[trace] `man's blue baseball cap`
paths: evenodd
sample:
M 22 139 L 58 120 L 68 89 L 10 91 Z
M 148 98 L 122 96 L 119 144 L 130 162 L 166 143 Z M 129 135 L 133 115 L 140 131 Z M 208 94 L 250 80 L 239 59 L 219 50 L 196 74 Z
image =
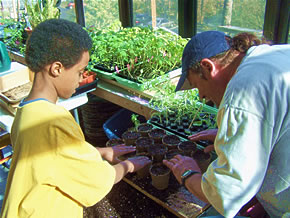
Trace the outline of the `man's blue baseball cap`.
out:
M 197 34 L 191 38 L 185 47 L 183 51 L 182 60 L 182 73 L 177 85 L 175 91 L 190 89 L 191 88 L 187 79 L 188 69 L 205 58 L 209 58 L 217 55 L 230 49 L 230 46 L 226 38 L 231 38 L 224 33 L 219 31 L 206 31 Z

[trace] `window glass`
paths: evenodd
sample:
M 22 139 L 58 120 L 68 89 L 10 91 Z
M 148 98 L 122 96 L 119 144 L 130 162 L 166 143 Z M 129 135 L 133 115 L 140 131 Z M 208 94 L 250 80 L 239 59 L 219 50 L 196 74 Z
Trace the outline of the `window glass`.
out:
M 261 37 L 263 31 L 264 19 L 265 12 L 266 0 L 198 0 L 197 23 L 197 31 L 200 32 L 208 30 L 219 30 L 225 32 L 230 35 L 234 35 L 240 32 L 252 32 Z
M 84 0 L 84 4 L 85 18 L 86 27 L 93 27 L 97 29 L 102 29 L 102 28 L 110 26 L 115 23 L 120 21 L 119 20 L 118 1 L 119 0 L 93 0 L 87 1 L 89 0 Z
M 58 7 L 60 10 L 60 18 L 75 22 L 76 22 L 75 5 L 73 0 L 64 1 L 62 0 L 60 5 Z
M 178 2 L 177 0 L 171 1 L 173 0 L 134 0 L 133 3 L 133 20 L 134 26 L 152 26 L 152 19 L 154 22 L 154 18 L 155 16 L 156 27 L 162 28 L 173 32 L 178 33 Z

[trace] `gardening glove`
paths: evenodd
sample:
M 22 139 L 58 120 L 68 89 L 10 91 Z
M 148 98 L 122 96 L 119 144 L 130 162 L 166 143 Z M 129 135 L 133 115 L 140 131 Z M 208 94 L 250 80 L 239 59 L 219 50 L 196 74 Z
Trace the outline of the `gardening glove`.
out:
M 217 134 L 218 129 L 208 129 L 192 135 L 188 137 L 190 139 L 188 140 L 195 141 L 204 140 L 208 140 L 212 142 L 214 142 L 215 138 Z M 208 145 L 204 150 L 205 153 L 207 153 L 214 150 L 214 145 L 212 144 L 213 145 Z
M 176 156 L 169 160 L 163 160 L 163 164 L 167 166 L 173 173 L 179 183 L 182 184 L 181 177 L 182 174 L 187 170 L 192 169 L 190 170 L 201 172 L 201 170 L 198 165 L 196 161 L 193 158 L 185 156 L 180 155 L 176 155 Z

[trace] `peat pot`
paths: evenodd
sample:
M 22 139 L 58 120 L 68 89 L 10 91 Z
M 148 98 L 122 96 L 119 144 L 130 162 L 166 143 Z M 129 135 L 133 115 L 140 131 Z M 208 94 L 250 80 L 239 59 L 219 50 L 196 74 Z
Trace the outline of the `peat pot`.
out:
M 142 123 L 138 125 L 137 130 L 143 137 L 148 137 L 148 133 L 153 129 L 153 125 L 148 123 Z
M 142 135 L 138 132 L 134 131 L 127 131 L 122 134 L 122 138 L 127 146 L 134 145 L 135 145 L 135 141 Z
M 106 147 L 110 147 L 124 144 L 124 141 L 121 139 L 111 139 L 106 142 Z
M 206 171 L 211 161 L 212 155 L 211 153 L 206 153 L 202 150 L 197 149 L 195 152 L 192 152 L 192 156 L 199 166 L 203 174 Z
M 179 143 L 178 146 L 178 150 L 179 150 L 184 154 L 182 155 L 189 156 L 191 157 L 192 153 L 196 151 L 197 147 L 196 143 L 195 142 L 187 141 L 183 141 Z
M 151 165 L 149 172 L 150 172 L 153 187 L 154 187 L 159 190 L 163 190 L 167 188 L 169 184 L 170 173 L 170 169 L 161 163 L 156 163 Z
M 154 140 L 154 143 L 162 143 L 162 139 L 164 135 L 165 136 L 166 135 L 166 131 L 162 129 L 156 128 L 154 129 L 152 129 L 148 134 L 148 136 Z
M 144 152 L 148 152 L 148 150 L 149 146 L 153 144 L 154 143 L 153 139 L 152 139 L 148 137 L 142 137 L 138 138 L 135 142 L 136 146 L 136 152 L 139 153 Z
M 166 145 L 168 148 L 168 150 L 177 149 L 178 144 L 181 142 L 180 138 L 178 136 L 174 135 L 165 135 L 164 137 L 163 135 L 162 142 L 162 143 Z
M 157 162 L 155 163 L 159 162 L 162 162 L 168 149 L 166 146 L 167 145 L 161 144 L 154 144 L 150 146 L 149 145 L 148 152 L 152 157 L 152 159 L 154 163 Z

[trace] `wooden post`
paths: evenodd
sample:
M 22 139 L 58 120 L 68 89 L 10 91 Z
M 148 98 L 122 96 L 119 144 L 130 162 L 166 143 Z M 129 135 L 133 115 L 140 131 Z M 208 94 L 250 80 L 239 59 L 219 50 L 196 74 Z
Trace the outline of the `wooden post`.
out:
M 151 9 L 152 21 L 152 25 L 153 29 L 156 28 L 156 0 L 151 0 Z

